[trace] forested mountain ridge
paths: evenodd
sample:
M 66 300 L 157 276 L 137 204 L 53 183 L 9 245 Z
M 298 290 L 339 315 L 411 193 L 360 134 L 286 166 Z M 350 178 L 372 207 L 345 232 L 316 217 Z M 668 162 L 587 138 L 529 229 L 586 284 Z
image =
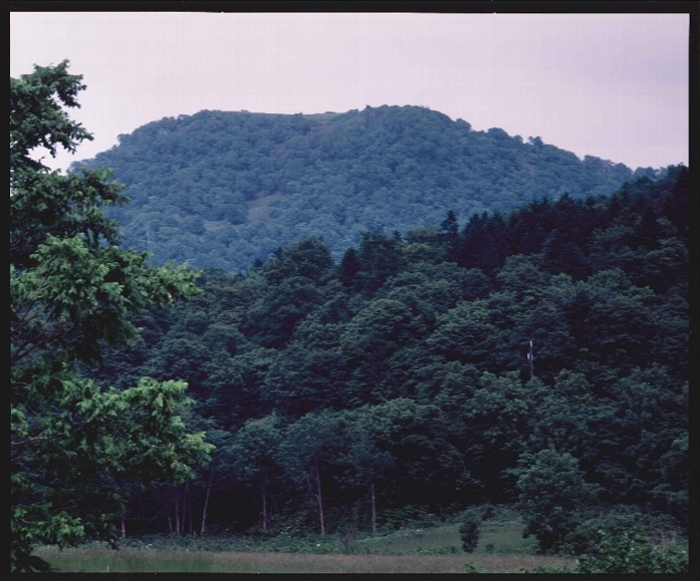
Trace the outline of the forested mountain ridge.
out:
M 114 178 L 127 186 L 123 193 L 133 201 L 125 207 L 110 209 L 107 214 L 121 223 L 125 246 L 152 252 L 156 263 L 187 260 L 192 267 L 216 267 L 231 271 L 249 267 L 257 259 L 266 260 L 275 249 L 306 237 L 323 235 L 335 259 L 358 241 L 362 230 L 401 231 L 439 223 L 450 209 L 462 220 L 483 212 L 506 212 L 543 197 L 554 201 L 566 192 L 574 199 L 613 192 L 626 181 L 638 176 L 659 177 L 651 168 L 637 170 L 589 156 L 584 159 L 534 138 L 524 142 L 520 136 L 510 137 L 504 130 L 473 131 L 468 123 L 425 108 L 384 106 L 339 114 L 289 115 L 210 111 L 152 122 L 119 139 L 118 145 L 83 164 L 92 167 L 98 164 L 114 170 Z
M 337 261 L 322 236 L 306 237 L 275 250 L 270 258 L 238 273 L 148 264 L 148 254 L 119 248 L 119 224 L 99 210 L 125 202 L 106 168 L 61 175 L 29 155 L 38 145 L 50 152 L 59 144 L 71 151 L 91 135 L 64 113 L 84 86 L 65 61 L 11 81 L 10 151 L 11 475 L 12 571 L 48 571 L 48 563 L 33 552 L 41 543 L 65 548 L 100 538 L 115 547 L 118 538 L 151 533 L 210 537 L 212 547 L 223 547 L 212 534 L 244 533 L 243 547 L 253 538 L 268 538 L 271 549 L 337 550 L 328 537 L 338 537 L 347 553 L 356 532 L 381 535 L 459 517 L 463 550 L 474 550 L 481 520 L 497 519 L 493 504 L 505 504 L 513 530 L 536 538 L 539 551 L 579 555 L 579 572 L 687 572 L 689 510 L 689 171 L 683 165 L 628 181 L 611 196 L 539 198 L 509 213 L 474 213 L 461 223 L 451 209 L 437 223 L 391 234 L 365 229 Z
M 139 531 L 161 530 L 151 523 L 186 505 L 202 516 L 207 498 L 212 527 L 261 527 L 274 535 L 287 528 L 335 532 L 349 525 L 365 530 L 396 526 L 416 511 L 447 512 L 478 503 L 516 502 L 543 551 L 574 550 L 585 532 L 613 526 L 604 518 L 635 519 L 640 512 L 669 517 L 682 529 L 688 525 L 688 335 L 688 170 L 681 165 L 656 182 L 644 177 L 627 184 L 612 196 L 534 202 L 503 216 L 476 215 L 461 225 L 451 211 L 439 225 L 388 235 L 370 230 L 335 263 L 321 238 L 309 238 L 279 249 L 269 261 L 237 274 L 208 270 L 201 279 L 202 295 L 168 312 L 155 312 L 134 322 L 144 330 L 139 345 L 131 351 L 111 352 L 93 376 L 106 385 L 128 385 L 138 376 L 185 379 L 198 406 L 190 421 L 217 445 L 212 466 L 187 488 L 166 487 L 134 496 L 130 520 Z

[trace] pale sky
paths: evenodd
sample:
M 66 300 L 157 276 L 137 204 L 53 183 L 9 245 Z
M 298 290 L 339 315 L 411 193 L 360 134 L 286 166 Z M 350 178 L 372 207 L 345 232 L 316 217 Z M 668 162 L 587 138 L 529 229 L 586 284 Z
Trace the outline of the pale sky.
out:
M 589 14 L 233 13 L 13 12 L 10 16 L 10 76 L 31 73 L 34 63 L 44 66 L 70 59 L 70 73 L 83 75 L 87 89 L 78 95 L 82 107 L 69 113 L 96 137 L 93 142 L 84 142 L 73 157 L 61 151 L 54 161 L 48 155 L 44 162 L 51 167 L 65 169 L 73 161 L 89 158 L 115 145 L 119 134 L 127 134 L 149 122 L 205 109 L 289 114 L 338 112 L 384 105 L 420 105 L 469 122 L 476 131 L 498 126 L 512 136 L 535 137 L 581 156 L 590 155 L 635 167 L 658 167 L 688 162 L 688 66 L 689 14 Z

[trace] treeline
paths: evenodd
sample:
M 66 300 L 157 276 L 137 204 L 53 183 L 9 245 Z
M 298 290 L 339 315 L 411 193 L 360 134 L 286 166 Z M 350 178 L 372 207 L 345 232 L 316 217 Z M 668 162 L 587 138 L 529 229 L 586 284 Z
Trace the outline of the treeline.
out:
M 627 180 L 645 175 L 656 180 L 661 172 L 639 168 L 634 174 L 629 167 L 588 156 L 583 159 L 536 138 L 511 137 L 503 130 L 474 131 L 468 123 L 425 108 L 385 106 L 338 114 L 306 115 L 277 115 L 240 112 L 206 111 L 150 123 L 119 139 L 119 145 L 85 163 L 91 167 L 100 164 L 113 169 L 115 179 L 126 186 L 124 194 L 133 201 L 127 206 L 109 209 L 107 214 L 121 223 L 125 247 L 152 252 L 157 263 L 188 261 L 192 267 L 221 268 L 230 272 L 249 268 L 257 258 L 266 261 L 276 248 L 307 237 L 323 235 L 335 260 L 358 241 L 360 231 L 406 231 L 439 223 L 450 209 L 461 218 L 484 212 L 508 212 L 544 196 L 554 201 L 567 192 L 574 199 L 613 193 Z
M 332 532 L 350 524 L 363 530 L 395 527 L 421 511 L 445 515 L 477 503 L 514 503 L 539 494 L 535 469 L 568 470 L 582 482 L 572 510 L 598 516 L 614 505 L 673 518 L 682 528 L 688 524 L 688 170 L 680 165 L 656 182 L 645 177 L 626 184 L 614 195 L 534 201 L 508 214 L 476 214 L 461 225 L 452 211 L 437 225 L 389 235 L 367 230 L 336 264 L 324 239 L 314 236 L 278 249 L 271 259 L 236 275 L 209 269 L 198 281 L 204 294 L 168 312 L 154 310 L 134 323 L 143 329 L 139 343 L 129 351 L 111 351 L 93 376 L 105 384 L 126 387 L 145 374 L 159 380 L 185 379 L 198 406 L 187 420 L 193 432 L 204 429 L 216 447 L 211 465 L 188 484 L 133 490 L 125 526 L 127 532 L 212 533 L 235 530 Z M 561 547 L 562 538 L 550 539 L 532 516 L 528 526 L 543 550 Z

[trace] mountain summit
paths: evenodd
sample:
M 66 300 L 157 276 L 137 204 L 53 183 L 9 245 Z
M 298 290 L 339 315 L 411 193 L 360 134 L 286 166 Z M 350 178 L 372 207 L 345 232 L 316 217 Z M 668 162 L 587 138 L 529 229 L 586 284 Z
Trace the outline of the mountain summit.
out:
M 194 115 L 167 118 L 144 125 L 128 135 L 120 135 L 118 145 L 79 165 L 113 167 L 115 179 L 127 186 L 124 192 L 133 203 L 108 212 L 121 222 L 125 246 L 152 252 L 156 263 L 187 260 L 194 267 L 216 267 L 231 271 L 249 267 L 256 259 L 264 260 L 276 249 L 301 238 L 322 235 L 336 257 L 357 242 L 360 231 L 400 232 L 440 223 L 450 209 L 464 222 L 474 213 L 511 211 L 519 206 L 543 198 L 556 199 L 567 192 L 573 199 L 612 192 L 638 174 L 654 174 L 653 169 L 633 171 L 624 165 L 586 156 L 583 160 L 536 137 L 525 140 L 497 128 L 474 132 L 469 123 L 420 106 L 384 106 L 340 113 L 282 115 L 244 112 L 202 111 Z

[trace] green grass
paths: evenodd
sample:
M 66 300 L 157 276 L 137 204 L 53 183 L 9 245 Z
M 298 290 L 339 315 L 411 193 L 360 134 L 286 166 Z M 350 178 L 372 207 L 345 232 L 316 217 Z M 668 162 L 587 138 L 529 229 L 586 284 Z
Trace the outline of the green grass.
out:
M 452 546 L 456 547 L 458 553 L 462 553 L 460 547 L 461 543 L 458 530 L 459 525 L 452 524 L 430 528 L 408 528 L 384 535 L 373 536 L 356 540 L 352 544 L 352 552 L 357 553 L 388 555 L 399 555 L 437 549 Z
M 192 552 L 161 550 L 145 551 L 130 549 L 115 551 L 108 549 L 73 549 L 60 551 L 44 548 L 35 553 L 48 561 L 57 572 L 129 572 L 234 573 L 438 573 L 451 572 L 462 573 L 466 571 L 466 563 L 471 562 L 476 568 L 491 572 L 516 572 L 523 568 L 531 569 L 538 565 L 560 566 L 571 560 L 529 555 L 394 555 L 328 555 L 269 553 L 230 553 Z
M 441 550 L 445 552 L 452 546 L 458 553 L 462 553 L 459 523 L 450 523 L 427 528 L 419 527 L 406 528 L 390 534 L 357 540 L 353 545 L 355 552 L 377 554 L 406 554 Z M 486 521 L 481 525 L 479 542 L 473 554 L 478 555 L 494 554 L 503 555 L 535 555 L 537 541 L 533 538 L 523 539 L 522 534 L 524 526 L 518 514 L 512 511 L 502 510 L 492 519 Z
M 297 540 L 285 534 L 265 541 L 246 538 L 203 538 L 199 539 L 155 537 L 146 539 L 127 539 L 120 551 L 113 551 L 96 542 L 82 548 L 59 551 L 54 548 L 41 548 L 35 553 L 47 560 L 57 571 L 74 572 L 185 572 L 272 573 L 289 572 L 372 573 L 392 572 L 415 573 L 466 572 L 466 564 L 471 562 L 476 569 L 494 573 L 513 572 L 538 566 L 560 567 L 567 563 L 573 567 L 574 559 L 535 555 L 536 540 L 522 538 L 523 524 L 516 512 L 501 509 L 494 517 L 482 523 L 480 540 L 473 554 L 462 552 L 458 522 L 440 524 L 433 526 L 414 525 L 388 534 L 359 535 L 346 546 L 337 535 Z M 352 555 L 339 554 L 349 547 Z
M 475 550 L 475 554 L 515 554 L 534 555 L 537 547 L 537 541 L 533 536 L 525 540 L 522 536 L 523 526 L 520 521 L 510 522 L 503 522 L 487 521 L 482 524 L 479 542 Z

